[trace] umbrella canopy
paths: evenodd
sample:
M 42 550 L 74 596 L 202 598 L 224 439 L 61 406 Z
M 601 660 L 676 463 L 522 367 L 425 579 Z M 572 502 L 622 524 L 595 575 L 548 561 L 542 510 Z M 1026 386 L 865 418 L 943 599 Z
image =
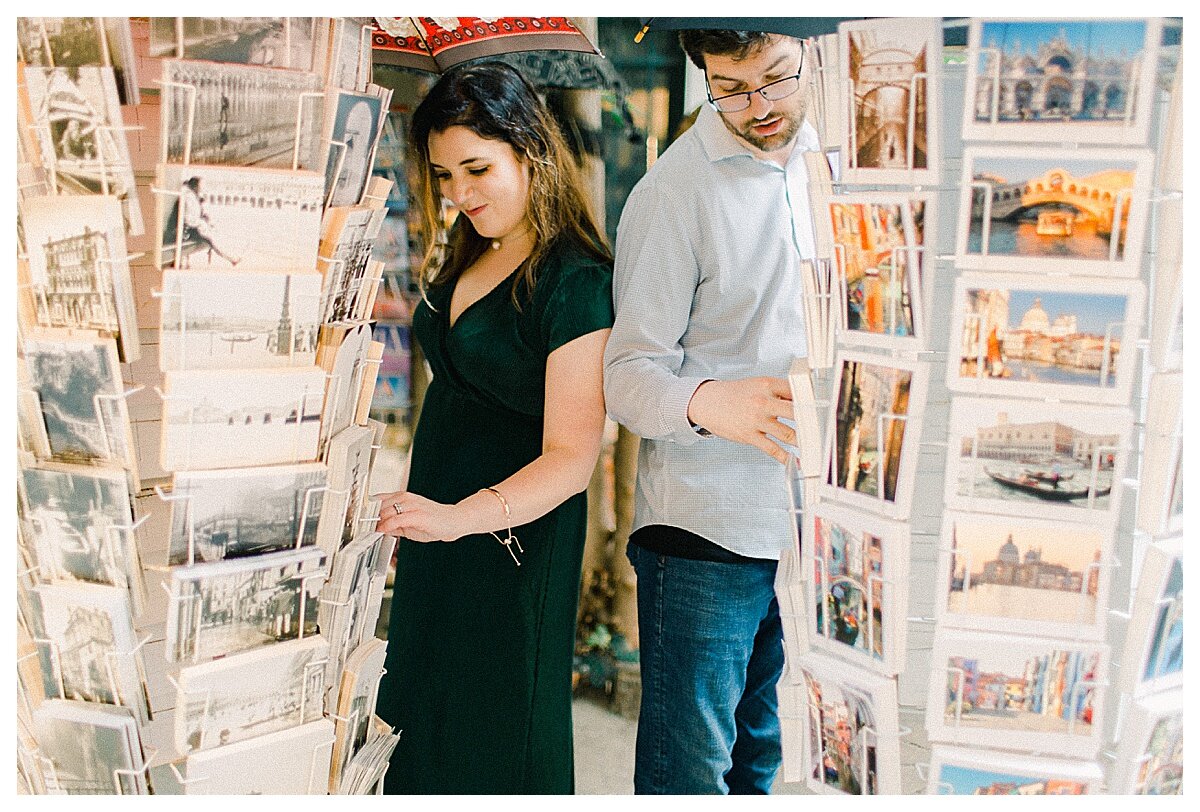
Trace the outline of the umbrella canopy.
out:
M 468 60 L 509 53 L 536 50 L 562 50 L 598 54 L 599 52 L 568 17 L 377 17 L 372 37 L 373 56 L 377 62 L 439 73 Z
M 648 30 L 676 30 L 715 29 L 764 32 L 786 35 L 802 39 L 837 32 L 838 23 L 847 20 L 857 20 L 862 18 L 807 17 L 772 17 L 766 18 L 744 17 L 711 18 L 706 17 L 658 17 L 639 19 L 643 27 L 635 37 L 635 42 L 639 42 Z

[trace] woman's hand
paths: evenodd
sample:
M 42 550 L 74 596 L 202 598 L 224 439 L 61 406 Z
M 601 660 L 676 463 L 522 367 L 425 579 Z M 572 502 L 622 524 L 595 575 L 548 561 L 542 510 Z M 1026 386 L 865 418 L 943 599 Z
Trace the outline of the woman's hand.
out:
M 381 500 L 380 519 L 375 528 L 377 532 L 409 539 L 418 542 L 453 541 L 467 534 L 464 512 L 459 506 L 439 503 L 410 492 L 398 491 L 376 495 Z

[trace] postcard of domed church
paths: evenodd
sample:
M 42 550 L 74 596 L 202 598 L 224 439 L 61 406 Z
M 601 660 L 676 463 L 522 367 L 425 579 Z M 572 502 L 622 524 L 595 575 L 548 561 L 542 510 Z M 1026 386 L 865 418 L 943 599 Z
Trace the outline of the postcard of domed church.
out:
M 956 246 L 956 265 L 962 269 L 1074 274 L 1109 277 L 1133 277 L 1138 275 L 1152 187 L 1152 152 L 1147 149 L 1008 146 L 970 146 L 964 150 Z
M 1071 143 L 1146 144 L 1162 25 L 1161 18 L 1097 20 L 1073 19 L 1013 20 L 973 19 L 970 25 L 968 71 L 963 129 L 963 139 Z

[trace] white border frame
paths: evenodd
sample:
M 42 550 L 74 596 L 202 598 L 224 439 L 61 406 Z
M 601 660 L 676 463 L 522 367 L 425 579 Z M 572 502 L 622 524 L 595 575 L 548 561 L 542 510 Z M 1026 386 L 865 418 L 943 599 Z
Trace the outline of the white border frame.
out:
M 1017 627 L 1030 634 L 1071 639 L 1101 641 L 1105 640 L 1109 592 L 1112 580 L 1114 532 L 1112 527 L 1071 524 L 1070 528 L 1076 531 L 1095 533 L 1099 538 L 1100 560 L 1098 564 L 1096 607 L 1091 617 L 1075 622 L 1057 622 L 997 614 L 951 612 L 948 607 L 952 580 L 951 557 L 958 554 L 951 546 L 958 521 L 991 524 L 1011 528 L 1030 528 L 1050 535 L 1065 523 L 1033 519 L 966 513 L 947 510 L 943 515 L 943 526 L 938 558 L 937 589 L 935 600 L 935 614 L 940 626 L 1006 633 Z M 1075 618 L 1083 618 L 1083 612 L 1076 610 Z M 1092 573 L 1089 568 L 1084 577 L 1085 583 Z M 971 561 L 973 569 L 983 562 Z
M 1034 757 L 983 749 L 972 749 L 936 744 L 931 747 L 929 776 L 926 795 L 962 795 L 966 793 L 939 793 L 942 772 L 946 766 L 958 766 L 970 769 L 1006 772 L 1012 774 L 1026 774 L 1034 780 L 1061 780 L 1077 782 L 1085 786 L 1085 794 L 1099 794 L 1102 786 L 1103 773 L 1094 761 L 1072 761 L 1050 758 L 1041 755 Z
M 1155 627 L 1158 620 L 1160 602 L 1169 580 L 1173 564 L 1177 560 L 1184 566 L 1184 543 L 1181 535 L 1147 546 L 1133 594 L 1133 607 L 1126 633 L 1121 665 L 1119 688 L 1136 698 L 1184 686 L 1185 669 L 1158 677 L 1143 678 L 1142 674 L 1154 640 Z
M 1137 343 L 1141 337 L 1142 321 L 1145 305 L 1145 288 L 1139 280 L 1113 280 L 1037 277 L 1027 274 L 1000 274 L 964 273 L 956 280 L 951 315 L 951 351 L 946 368 L 946 385 L 951 391 L 979 395 L 995 395 L 1005 397 L 1051 398 L 1079 401 L 1090 404 L 1123 405 L 1129 403 L 1135 368 L 1139 359 Z M 1115 360 L 1115 380 L 1112 386 L 1100 385 L 1100 372 L 1096 372 L 1096 384 L 1035 383 L 1002 378 L 968 377 L 961 374 L 966 316 L 967 290 L 1024 291 L 1089 295 L 1121 296 L 1125 298 L 1124 317 L 1119 335 L 1121 348 Z M 1010 323 L 1015 315 L 1010 313 Z
M 1120 510 L 1124 475 L 1130 455 L 1136 452 L 1131 442 L 1132 413 L 1125 408 L 1072 405 L 1065 411 L 1062 404 L 1052 401 L 967 398 L 954 398 L 951 408 L 947 439 L 944 503 L 946 509 L 1024 516 L 1034 515 L 1040 518 L 1108 525 L 1116 522 Z M 1085 498 L 1080 505 L 959 495 L 958 490 L 959 469 L 964 458 L 961 449 L 964 440 L 974 437 L 981 423 L 976 417 L 985 416 L 993 424 L 1001 412 L 1019 414 L 1014 423 L 1069 420 L 1077 426 L 1090 426 L 1098 433 L 1116 433 L 1118 437 L 1107 507 L 1087 508 Z M 1036 417 L 1029 416 L 1029 410 L 1041 411 Z
M 968 146 L 964 149 L 955 248 L 955 264 L 959 269 L 1037 273 L 1056 273 L 1116 277 L 1137 277 L 1140 272 L 1152 185 L 1153 154 L 1149 149 L 1113 148 L 1073 149 L 1061 147 L 989 146 Z M 1117 260 L 1102 259 L 1068 258 L 973 252 L 968 252 L 975 164 L 981 157 L 998 158 L 1021 158 L 1051 161 L 1058 159 L 1068 162 L 1109 160 L 1134 163 L 1134 178 L 1123 255 Z
M 972 18 L 969 29 L 966 84 L 962 133 L 963 141 L 978 140 L 1056 143 L 1146 145 L 1151 111 L 1154 106 L 1155 79 L 1158 69 L 1159 46 L 1162 40 L 1162 18 L 992 18 Z M 1135 110 L 1132 123 L 1069 122 L 981 122 L 976 120 L 974 100 L 979 82 L 982 28 L 985 24 L 1132 23 L 1145 22 L 1145 32 L 1138 70 L 1131 93 L 1134 97 Z M 1022 41 L 1025 46 L 1041 44 L 1041 40 L 1031 43 Z

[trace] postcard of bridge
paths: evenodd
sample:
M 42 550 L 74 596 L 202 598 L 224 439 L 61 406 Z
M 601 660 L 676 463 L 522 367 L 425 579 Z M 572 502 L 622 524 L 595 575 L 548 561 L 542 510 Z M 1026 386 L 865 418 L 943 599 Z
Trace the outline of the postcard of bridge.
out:
M 1006 396 L 1052 398 L 1113 405 L 1128 403 L 1137 359 L 1132 343 L 1140 336 L 1145 295 L 1139 280 L 1086 280 L 1067 277 L 1037 277 L 1026 274 L 995 274 L 965 273 L 957 280 L 951 320 L 951 336 L 958 336 L 958 360 L 947 365 L 947 386 L 953 391 Z
M 999 271 L 1077 273 L 1091 276 L 1134 277 L 1139 273 L 1152 181 L 1153 154 L 1146 149 L 979 146 L 964 149 L 955 263 L 961 268 Z
M 1064 19 L 1023 20 L 973 19 L 970 24 L 968 70 L 963 131 L 964 140 L 1002 140 L 1032 142 L 1145 145 L 1147 137 L 1162 28 L 1161 18 L 1104 20 Z
M 1065 408 L 1059 401 L 1009 400 L 992 397 L 988 399 L 957 397 L 951 406 L 944 497 L 947 508 L 1015 515 L 1026 514 L 1032 509 L 1045 518 L 1107 526 L 1119 515 L 1123 476 L 1130 449 L 1131 412 L 1127 408 L 1075 405 Z

